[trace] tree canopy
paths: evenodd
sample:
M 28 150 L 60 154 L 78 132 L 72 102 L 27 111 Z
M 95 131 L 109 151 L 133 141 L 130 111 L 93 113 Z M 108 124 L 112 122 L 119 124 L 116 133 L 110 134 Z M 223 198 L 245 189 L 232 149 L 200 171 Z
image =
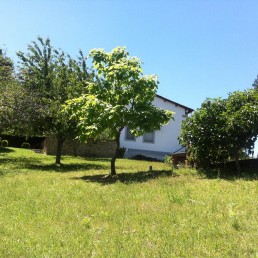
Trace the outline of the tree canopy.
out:
M 204 167 L 214 163 L 227 161 L 230 159 L 236 160 L 237 171 L 240 172 L 239 162 L 238 161 L 242 149 L 246 150 L 250 153 L 252 152 L 258 133 L 258 113 L 257 96 L 253 90 L 243 92 L 237 91 L 229 94 L 228 99 L 223 99 L 219 98 L 215 99 L 208 99 L 202 104 L 200 108 L 195 111 L 192 116 L 187 118 L 182 124 L 182 129 L 180 137 L 181 144 L 187 145 L 190 153 L 190 159 L 199 165 Z
M 1 49 L 0 50 L 0 82 L 1 86 L 2 84 L 7 82 L 13 79 L 14 77 L 14 68 L 12 60 L 8 57 L 7 57 L 5 52 Z
M 253 86 L 256 91 L 258 91 L 258 75 L 254 82 L 252 86 Z
M 14 65 L 12 61 L 6 54 L 3 50 L 0 49 L 0 132 L 10 133 L 18 135 L 27 135 L 30 131 L 31 126 L 40 116 L 40 110 L 36 101 L 36 97 L 34 96 L 24 89 L 17 79 L 14 68 Z
M 20 60 L 19 77 L 21 83 L 29 92 L 35 92 L 38 96 L 38 102 L 44 110 L 44 115 L 40 122 L 41 134 L 45 135 L 52 134 L 56 135 L 57 141 L 56 163 L 60 164 L 62 146 L 66 137 L 73 136 L 75 133 L 76 127 L 74 122 L 68 119 L 65 113 L 62 112 L 62 104 L 64 104 L 66 100 L 80 96 L 86 89 L 85 83 L 90 76 L 87 69 L 85 60 L 81 51 L 79 53 L 79 57 L 77 60 L 73 59 L 62 51 L 54 48 L 51 44 L 50 39 L 43 40 L 40 36 L 37 40 L 28 45 L 27 53 L 19 52 L 17 54 Z
M 89 137 L 96 137 L 104 131 L 108 130 L 111 137 L 116 140 L 116 150 L 111 161 L 111 175 L 116 175 L 115 165 L 115 161 L 118 155 L 120 146 L 120 134 L 124 127 L 128 126 L 133 134 L 137 136 L 141 135 L 145 132 L 160 129 L 162 125 L 168 123 L 174 113 L 167 111 L 155 107 L 152 103 L 156 94 L 158 83 L 156 75 L 143 75 L 143 71 L 141 67 L 141 63 L 139 59 L 135 57 L 131 57 L 124 47 L 118 47 L 109 52 L 105 52 L 101 49 L 93 49 L 89 55 L 92 59 L 96 75 L 93 82 L 88 84 L 88 94 L 84 94 L 77 98 L 67 101 L 66 110 L 70 113 L 71 117 L 78 121 L 79 138 L 85 140 Z

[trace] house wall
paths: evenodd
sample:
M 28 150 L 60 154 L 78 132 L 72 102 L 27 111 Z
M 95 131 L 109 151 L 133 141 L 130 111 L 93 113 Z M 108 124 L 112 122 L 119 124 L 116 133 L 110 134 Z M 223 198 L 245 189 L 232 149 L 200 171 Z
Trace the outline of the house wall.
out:
M 146 156 L 150 156 L 159 158 L 168 154 L 168 153 L 172 153 L 176 151 L 182 147 L 179 143 L 178 138 L 181 128 L 181 123 L 185 118 L 185 108 L 184 108 L 158 97 L 155 97 L 153 104 L 158 107 L 167 110 L 174 111 L 174 120 L 171 119 L 169 123 L 161 128 L 159 131 L 155 131 L 154 143 L 149 143 L 143 142 L 143 136 L 138 137 L 135 141 L 125 140 L 125 129 L 121 132 L 121 136 L 120 141 L 121 147 L 125 147 L 127 150 L 125 154 L 126 157 L 131 156 L 136 154 L 139 149 L 138 153 L 144 155 L 144 151 L 146 154 Z

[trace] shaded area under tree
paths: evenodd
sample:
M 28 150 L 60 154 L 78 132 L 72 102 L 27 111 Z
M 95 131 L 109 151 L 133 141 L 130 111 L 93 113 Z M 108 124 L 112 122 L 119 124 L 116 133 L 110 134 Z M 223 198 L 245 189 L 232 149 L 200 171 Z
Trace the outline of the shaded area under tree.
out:
M 106 177 L 102 174 L 92 175 L 88 175 L 81 177 L 75 177 L 71 179 L 76 180 L 82 180 L 86 182 L 94 182 L 99 183 L 103 185 L 110 184 L 114 183 L 118 181 L 124 183 L 124 184 L 139 183 L 143 183 L 156 178 L 165 177 L 175 176 L 171 170 L 161 170 L 157 171 L 148 171 L 128 172 L 120 173 L 120 174 L 114 177 Z

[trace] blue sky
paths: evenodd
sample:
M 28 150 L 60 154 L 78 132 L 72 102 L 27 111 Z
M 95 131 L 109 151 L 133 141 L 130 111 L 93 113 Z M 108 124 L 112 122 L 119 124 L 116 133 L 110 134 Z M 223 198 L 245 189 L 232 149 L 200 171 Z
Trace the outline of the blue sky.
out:
M 0 48 L 6 48 L 8 56 L 17 61 L 15 54 L 19 50 L 26 51 L 27 45 L 39 35 L 43 37 L 50 37 L 55 48 L 60 48 L 74 56 L 76 56 L 80 48 L 87 54 L 91 48 L 104 48 L 107 52 L 118 46 L 126 46 L 131 55 L 137 56 L 144 62 L 143 69 L 146 74 L 157 74 L 160 82 L 158 93 L 165 97 L 195 109 L 208 97 L 226 97 L 229 92 L 251 88 L 252 84 L 258 73 L 258 1 L 218 0 L 203 1 L 183 0 L 90 0 L 1 0 L 0 5 Z

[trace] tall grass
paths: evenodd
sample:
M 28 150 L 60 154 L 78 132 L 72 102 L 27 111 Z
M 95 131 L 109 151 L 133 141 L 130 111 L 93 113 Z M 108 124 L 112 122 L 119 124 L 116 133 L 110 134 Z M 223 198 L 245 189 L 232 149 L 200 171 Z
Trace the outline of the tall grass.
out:
M 162 163 L 126 160 L 117 160 L 117 171 L 119 175 L 117 179 L 103 179 L 103 175 L 109 173 L 109 159 L 89 159 L 65 157 L 61 168 L 53 165 L 54 157 L 36 154 L 29 150 L 9 148 L 4 152 L 0 151 L 0 222 L 0 257 L 245 257 L 258 257 L 258 184 L 256 180 L 250 181 L 240 179 L 236 180 L 206 179 L 196 174 L 194 170 L 178 170 L 174 174 L 168 165 Z M 151 164 L 154 172 L 147 172 Z

